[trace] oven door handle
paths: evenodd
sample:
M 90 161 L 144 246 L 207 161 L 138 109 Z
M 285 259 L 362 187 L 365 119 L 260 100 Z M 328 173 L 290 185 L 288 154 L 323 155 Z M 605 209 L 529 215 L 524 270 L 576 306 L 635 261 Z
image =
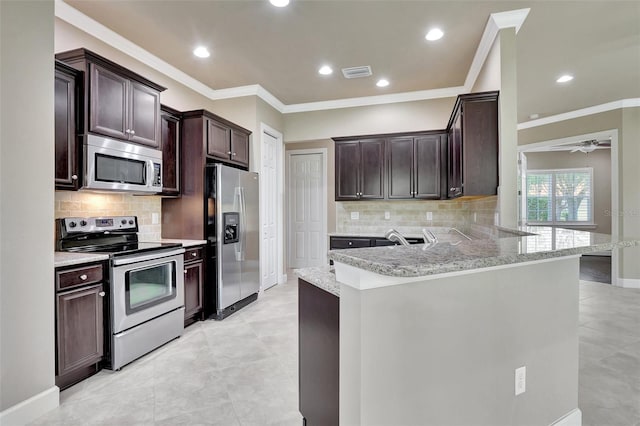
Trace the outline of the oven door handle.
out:
M 124 265 L 141 262 L 149 260 L 159 260 L 166 257 L 178 255 L 185 253 L 185 248 L 180 248 L 175 250 L 160 252 L 155 251 L 153 254 L 143 255 L 135 255 L 118 258 L 113 259 L 113 265 L 116 266 Z

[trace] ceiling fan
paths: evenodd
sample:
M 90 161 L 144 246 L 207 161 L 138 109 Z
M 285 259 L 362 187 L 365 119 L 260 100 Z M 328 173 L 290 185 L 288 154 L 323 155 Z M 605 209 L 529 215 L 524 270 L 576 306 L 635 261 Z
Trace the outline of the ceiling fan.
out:
M 561 150 L 565 151 L 568 150 L 572 153 L 576 152 L 589 153 L 593 151 L 599 147 L 611 147 L 611 139 L 606 139 L 600 140 L 592 139 L 590 140 L 583 141 L 573 144 L 563 145 L 552 147 L 552 150 Z

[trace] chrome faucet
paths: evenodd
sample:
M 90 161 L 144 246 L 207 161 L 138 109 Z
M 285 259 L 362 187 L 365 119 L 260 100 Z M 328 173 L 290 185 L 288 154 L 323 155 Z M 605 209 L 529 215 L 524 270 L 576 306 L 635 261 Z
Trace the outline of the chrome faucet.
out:
M 424 238 L 425 243 L 431 244 L 433 243 L 437 243 L 438 239 L 432 231 L 426 228 L 423 228 L 422 231 Z
M 393 229 L 389 229 L 385 234 L 385 238 L 393 242 L 397 242 L 403 245 L 409 245 L 409 243 L 397 230 Z

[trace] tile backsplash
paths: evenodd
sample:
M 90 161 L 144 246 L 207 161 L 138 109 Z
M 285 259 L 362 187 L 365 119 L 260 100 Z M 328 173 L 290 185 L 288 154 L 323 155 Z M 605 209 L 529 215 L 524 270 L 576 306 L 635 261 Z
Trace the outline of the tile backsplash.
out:
M 342 233 L 367 234 L 375 235 L 382 234 L 392 227 L 404 234 L 411 235 L 420 235 L 422 227 L 462 227 L 466 229 L 475 228 L 479 231 L 486 226 L 491 226 L 495 224 L 497 207 L 497 196 L 476 198 L 462 198 L 451 200 L 401 200 L 336 202 L 336 232 Z M 358 219 L 352 219 L 352 213 L 357 213 Z
M 145 241 L 156 241 L 161 239 L 161 196 L 139 196 L 123 193 L 101 193 L 66 191 L 55 191 L 55 217 L 84 217 L 117 215 L 122 216 L 137 216 L 139 227 L 139 239 Z M 158 213 L 158 224 L 152 224 L 152 213 Z

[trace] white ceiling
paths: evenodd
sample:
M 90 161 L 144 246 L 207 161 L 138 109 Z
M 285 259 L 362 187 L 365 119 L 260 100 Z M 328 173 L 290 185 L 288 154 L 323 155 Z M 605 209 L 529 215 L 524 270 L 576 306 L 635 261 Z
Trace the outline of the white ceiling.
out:
M 463 86 L 473 58 L 491 13 L 527 8 L 532 9 L 517 35 L 518 69 L 518 122 L 528 121 L 530 115 L 536 113 L 543 117 L 623 99 L 640 98 L 640 1 L 515 1 L 293 0 L 287 8 L 275 8 L 265 0 L 219 0 L 105 1 L 65 0 L 68 4 L 208 86 L 217 89 L 259 84 L 286 105 Z M 374 73 L 373 77 L 351 80 L 343 79 L 339 68 L 370 64 Z M 434 25 L 445 30 L 444 39 L 428 43 L 423 36 Z M 207 59 L 196 59 L 191 52 L 197 44 L 207 45 L 213 54 Z M 332 65 L 335 71 L 331 77 L 320 76 L 316 71 L 324 62 Z M 563 73 L 572 73 L 576 78 L 565 86 L 554 81 Z M 383 76 L 392 83 L 384 89 L 376 87 L 375 82 Z

